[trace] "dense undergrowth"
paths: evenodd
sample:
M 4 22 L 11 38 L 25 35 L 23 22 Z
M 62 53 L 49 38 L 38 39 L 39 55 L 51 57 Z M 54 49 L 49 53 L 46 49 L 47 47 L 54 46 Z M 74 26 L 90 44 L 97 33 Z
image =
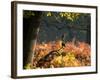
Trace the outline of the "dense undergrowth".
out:
M 39 44 L 39 42 L 36 46 L 35 54 L 34 55 L 33 59 L 33 63 L 29 64 L 26 64 L 28 65 L 24 67 L 27 69 L 31 69 L 42 68 L 53 68 L 68 67 L 74 67 L 87 66 L 91 66 L 91 49 L 89 44 L 84 42 L 77 41 L 77 43 L 70 42 L 66 42 L 64 47 L 62 47 L 62 41 L 60 40 L 56 41 L 54 41 L 46 43 Z

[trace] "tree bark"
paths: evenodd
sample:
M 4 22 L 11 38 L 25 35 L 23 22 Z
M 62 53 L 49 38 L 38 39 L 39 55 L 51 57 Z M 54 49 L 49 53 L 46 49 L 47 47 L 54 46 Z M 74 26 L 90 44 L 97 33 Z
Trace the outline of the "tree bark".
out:
M 27 65 L 28 64 L 32 64 L 32 60 L 34 55 L 35 48 L 37 40 L 37 38 L 39 31 L 40 23 L 42 12 L 36 12 L 38 11 L 35 12 L 34 10 L 35 16 L 32 16 L 28 18 L 23 18 L 23 67 Z

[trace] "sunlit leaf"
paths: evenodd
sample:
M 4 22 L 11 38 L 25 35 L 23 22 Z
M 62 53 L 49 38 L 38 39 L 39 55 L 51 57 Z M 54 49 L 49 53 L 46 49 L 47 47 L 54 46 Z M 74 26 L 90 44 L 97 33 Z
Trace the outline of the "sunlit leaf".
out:
M 25 69 L 31 69 L 31 64 L 26 64 L 28 65 L 24 66 Z
M 48 11 L 47 16 L 51 16 L 52 15 L 50 11 L 49 13 Z

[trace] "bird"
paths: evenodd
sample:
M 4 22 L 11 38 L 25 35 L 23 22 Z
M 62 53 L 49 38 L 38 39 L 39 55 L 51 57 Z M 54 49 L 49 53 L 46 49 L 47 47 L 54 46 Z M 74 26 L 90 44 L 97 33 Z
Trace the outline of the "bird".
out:
M 66 42 L 62 41 L 62 45 L 63 49 L 65 47 L 65 43 Z
M 61 43 L 62 47 L 65 47 L 65 40 L 66 34 L 64 33 L 61 37 L 62 42 Z

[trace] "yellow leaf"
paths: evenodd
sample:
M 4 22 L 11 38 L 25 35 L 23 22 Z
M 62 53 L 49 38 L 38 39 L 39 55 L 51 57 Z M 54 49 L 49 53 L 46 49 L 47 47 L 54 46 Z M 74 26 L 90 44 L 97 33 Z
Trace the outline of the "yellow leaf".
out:
M 49 12 L 48 11 L 47 16 L 51 16 L 51 12 Z
M 61 17 L 63 17 L 65 15 L 62 13 L 60 13 Z
M 25 69 L 31 69 L 31 64 L 26 64 L 28 65 L 24 66 Z

